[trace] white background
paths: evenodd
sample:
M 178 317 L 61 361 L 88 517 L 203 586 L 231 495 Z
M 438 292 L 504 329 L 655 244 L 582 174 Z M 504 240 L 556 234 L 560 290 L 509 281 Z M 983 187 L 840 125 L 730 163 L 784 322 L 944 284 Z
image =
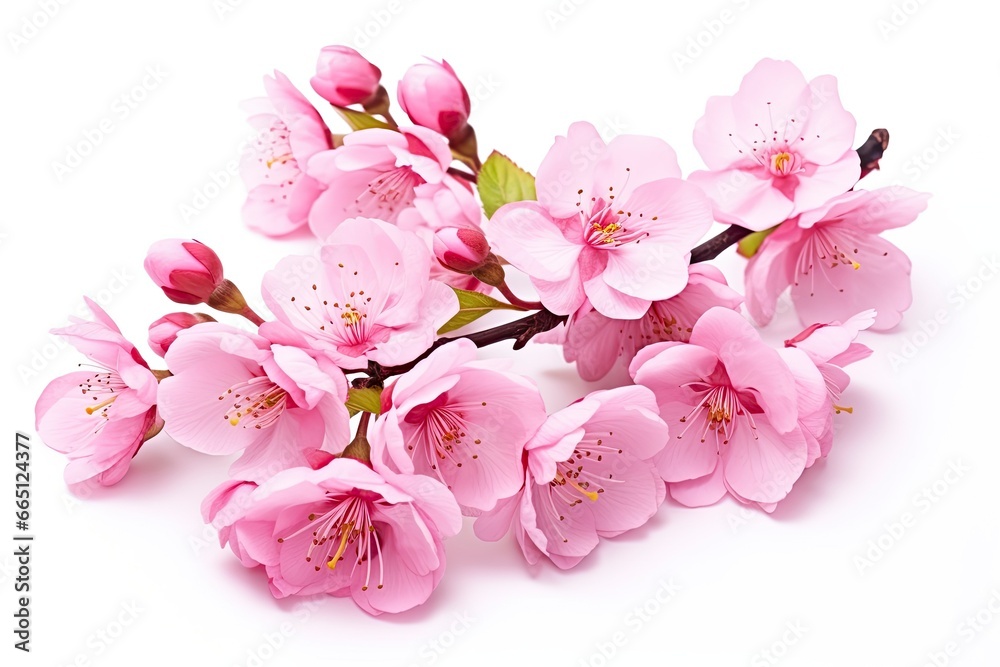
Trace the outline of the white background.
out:
M 11 442 L 16 428 L 33 435 L 33 402 L 48 380 L 75 367 L 78 354 L 54 346 L 46 332 L 79 309 L 82 292 L 100 299 L 144 352 L 147 323 L 175 308 L 148 281 L 140 268 L 146 247 L 160 237 L 193 236 L 219 250 L 229 275 L 257 305 L 259 277 L 283 255 L 310 246 L 306 238 L 274 242 L 251 234 L 241 223 L 242 184 L 211 185 L 250 134 L 237 103 L 261 92 L 261 75 L 277 67 L 307 92 L 317 50 L 331 42 L 358 45 L 382 69 L 389 87 L 420 55 L 448 58 L 477 99 L 474 117 L 484 155 L 495 146 L 531 170 L 572 120 L 589 119 L 602 130 L 659 135 L 676 147 L 686 173 L 701 166 L 690 136 L 709 94 L 729 94 L 760 57 L 790 58 L 808 75 L 836 74 L 844 104 L 858 118 L 858 144 L 876 127 L 888 127 L 893 138 L 882 168 L 865 187 L 901 183 L 934 194 L 930 208 L 916 223 L 889 236 L 913 258 L 914 305 L 897 331 L 864 337 L 876 354 L 851 369 L 853 416 L 841 415 L 832 456 L 808 471 L 771 517 L 726 500 L 709 509 L 689 510 L 668 501 L 647 527 L 602 545 L 575 571 L 527 567 L 513 543 L 481 544 L 467 528 L 448 544 L 448 573 L 428 604 L 405 615 L 370 618 L 348 600 L 274 601 L 261 572 L 244 570 L 200 523 L 200 499 L 223 478 L 229 461 L 197 455 L 162 436 L 145 446 L 120 486 L 72 501 L 62 481 L 63 458 L 33 440 L 32 654 L 12 650 L 12 548 L 0 548 L 0 633 L 4 665 L 302 665 L 310 661 L 381 665 L 433 664 L 922 666 L 927 665 L 995 666 L 1000 645 L 1000 581 L 998 506 L 996 255 L 1000 232 L 996 212 L 998 12 L 996 3 L 873 0 L 818 4 L 786 0 L 656 3 L 627 0 L 470 2 L 421 0 L 170 2 L 53 2 L 48 19 L 35 0 L 7 0 L 3 6 L 0 261 L 4 297 L 2 437 Z M 532 346 L 517 362 L 539 381 L 551 410 L 590 390 L 551 346 Z M 113 129 L 77 167 L 60 179 L 53 168 L 107 117 Z M 13 532 L 13 458 L 11 445 L 4 447 L 0 536 Z M 775 343 L 798 329 L 788 309 L 764 334 Z M 179 207 L 194 204 L 196 192 L 209 196 L 203 211 L 185 221 Z M 720 264 L 741 288 L 741 259 L 730 254 Z M 675 56 L 701 40 L 690 63 L 679 66 Z M 123 119 L 121 96 L 144 97 Z M 661 582 L 673 582 L 678 592 L 662 605 Z M 147 67 L 166 73 L 161 83 L 146 77 Z M 965 620 L 983 609 L 977 631 Z M 908 513 L 910 526 L 892 529 Z

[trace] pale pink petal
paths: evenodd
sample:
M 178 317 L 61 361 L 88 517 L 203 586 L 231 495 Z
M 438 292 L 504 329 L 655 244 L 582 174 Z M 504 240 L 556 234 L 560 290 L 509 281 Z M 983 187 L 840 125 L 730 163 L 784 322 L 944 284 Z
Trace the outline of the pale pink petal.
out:
M 727 490 L 724 480 L 724 469 L 720 460 L 711 473 L 700 478 L 667 484 L 671 498 L 688 507 L 702 507 L 715 504 L 725 496 Z
M 794 203 L 773 185 L 772 179 L 756 170 L 731 169 L 717 172 L 695 171 L 688 177 L 688 181 L 700 187 L 713 203 L 713 212 L 717 221 L 740 225 L 755 231 L 762 231 L 771 227 L 790 217 L 794 209 Z
M 518 268 L 534 278 L 547 281 L 560 281 L 568 279 L 583 247 L 568 240 L 543 207 L 536 202 L 516 202 L 502 207 L 484 227 L 494 252 Z
M 807 446 L 801 431 L 797 427 L 786 433 L 776 432 L 764 415 L 755 418 L 757 429 L 738 428 L 730 439 L 730 444 L 722 452 L 725 481 L 737 494 L 749 500 L 765 503 L 777 502 L 784 498 L 803 471 L 807 457 Z
M 808 165 L 798 179 L 794 192 L 794 207 L 790 217 L 822 205 L 831 199 L 847 191 L 860 177 L 860 159 L 856 150 L 848 149 L 841 158 L 827 165 Z
M 765 239 L 761 247 L 747 265 L 745 276 L 747 308 L 751 316 L 759 325 L 766 325 L 773 319 L 779 297 L 795 281 L 795 266 L 803 233 L 792 223 L 786 223 Z
M 576 122 L 571 125 L 565 137 L 559 135 L 536 172 L 536 191 L 539 204 L 557 218 L 567 218 L 577 216 L 577 202 L 587 201 L 592 197 L 597 165 L 606 153 L 607 146 L 594 126 L 586 122 Z
M 911 264 L 907 256 L 895 246 L 880 237 L 867 235 L 853 237 L 858 253 L 852 253 L 851 259 L 860 267 L 855 270 L 850 265 L 840 264 L 835 267 L 819 262 L 810 276 L 801 277 L 798 284 L 792 287 L 792 296 L 798 314 L 803 323 L 843 320 L 862 310 L 874 308 L 878 314 L 872 330 L 878 331 L 891 329 L 901 321 L 903 312 L 909 308 L 912 302 L 910 275 Z
M 648 183 L 665 179 L 681 179 L 681 173 L 675 151 L 663 140 L 656 137 L 625 134 L 616 136 L 607 144 L 606 151 L 596 166 L 593 180 L 599 186 L 612 186 L 625 197 L 636 188 Z
M 520 494 L 498 501 L 493 509 L 480 515 L 476 520 L 474 526 L 475 535 L 481 540 L 493 542 L 500 540 L 510 531 L 514 516 L 519 508 L 521 496 Z
M 831 75 L 823 75 L 814 78 L 808 85 L 811 95 L 806 114 L 798 114 L 802 126 L 798 128 L 800 135 L 809 138 L 820 133 L 822 141 L 801 141 L 797 147 L 806 159 L 817 164 L 830 164 L 838 160 L 846 148 L 850 148 L 854 142 L 857 124 L 853 115 L 844 109 L 839 96 L 837 78 Z

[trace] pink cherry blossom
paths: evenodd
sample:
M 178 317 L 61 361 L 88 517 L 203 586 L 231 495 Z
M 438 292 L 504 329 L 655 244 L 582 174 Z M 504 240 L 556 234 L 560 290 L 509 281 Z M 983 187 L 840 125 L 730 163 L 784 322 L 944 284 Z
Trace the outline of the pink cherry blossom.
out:
M 859 311 L 873 308 L 879 311 L 872 330 L 885 330 L 896 326 L 912 302 L 909 259 L 901 250 L 879 236 L 882 231 L 910 224 L 925 208 L 929 196 L 900 186 L 870 191 L 853 191 L 834 198 L 822 206 L 785 223 L 768 236 L 746 268 L 747 307 L 752 317 L 760 324 L 766 324 L 773 318 L 778 298 L 790 285 L 792 299 L 802 324 L 846 319 Z
M 326 189 L 317 199 L 309 214 L 309 225 L 317 238 L 324 239 L 345 220 L 357 217 L 366 217 L 396 223 L 402 213 L 413 206 L 419 186 L 430 185 L 432 190 L 442 186 L 452 156 L 445 137 L 420 126 L 398 130 L 375 128 L 353 132 L 345 137 L 343 146 L 331 151 L 320 152 L 311 159 L 307 168 L 309 175 L 318 180 Z
M 244 567 L 264 566 L 274 597 L 327 593 L 337 596 L 351 596 L 358 606 L 373 615 L 406 611 L 425 602 L 442 577 L 446 563 L 442 540 L 457 533 L 461 526 L 461 513 L 454 499 L 443 485 L 428 477 L 379 472 L 352 458 L 338 458 L 319 470 L 298 467 L 280 472 L 246 497 L 245 508 L 232 523 L 228 536 Z
M 92 481 L 108 487 L 121 480 L 128 470 L 132 459 L 145 441 L 157 433 L 164 425 L 157 413 L 157 379 L 131 342 L 125 339 L 114 322 L 101 307 L 89 299 L 84 299 L 94 316 L 94 321 L 85 321 L 74 317 L 70 326 L 52 330 L 53 334 L 63 336 L 95 365 L 93 369 L 74 372 L 55 379 L 41 393 L 35 406 L 36 428 L 45 445 L 68 456 L 70 461 L 65 470 L 65 480 L 72 490 L 78 490 Z
M 826 392 L 816 368 L 792 369 L 779 353 L 762 342 L 757 331 L 735 311 L 718 307 L 708 310 L 694 326 L 689 343 L 668 342 L 651 345 L 638 352 L 629 369 L 636 382 L 650 388 L 656 396 L 661 416 L 671 429 L 671 438 L 655 462 L 673 498 L 688 506 L 709 505 L 719 500 L 728 491 L 740 501 L 761 503 L 769 508 L 785 497 L 803 471 L 809 454 L 806 435 L 799 424 L 799 404 L 809 404 L 812 410 Z
M 343 373 L 323 355 L 308 350 L 306 340 L 274 323 L 264 324 L 260 336 L 219 323 L 206 323 L 180 332 L 165 358 L 173 375 L 163 381 L 160 389 L 161 409 L 170 435 L 181 444 L 204 453 L 221 455 L 244 452 L 230 472 L 258 482 L 285 468 L 308 465 L 310 451 L 318 449 L 334 453 L 342 450 L 349 440 L 349 416 L 345 405 L 348 384 Z
M 401 230 L 383 221 L 357 218 L 342 223 L 320 248 L 319 258 L 308 256 L 288 256 L 264 277 L 262 289 L 265 302 L 280 321 L 300 332 L 314 348 L 321 350 L 344 369 L 365 368 L 370 360 L 387 366 L 411 361 L 428 349 L 435 339 L 437 330 L 458 311 L 458 303 L 454 291 L 446 285 L 429 279 L 433 258 L 425 243 L 413 233 Z
M 530 276 L 543 304 L 555 314 L 570 315 L 588 299 L 597 311 L 610 318 L 635 319 L 644 315 L 653 302 L 676 296 L 688 282 L 687 268 L 691 249 L 712 224 L 710 204 L 697 187 L 681 181 L 675 153 L 664 141 L 651 137 L 621 135 L 606 144 L 592 125 L 581 122 L 571 125 L 566 137 L 558 137 L 537 171 L 536 188 L 538 200 L 507 204 L 496 212 L 485 228 L 494 252 Z
M 666 341 L 688 342 L 695 322 L 711 307 L 720 306 L 738 310 L 744 297 L 729 287 L 721 271 L 710 265 L 700 263 L 689 266 L 689 283 L 679 294 L 666 300 L 653 302 L 646 313 L 639 319 L 611 319 L 586 305 L 570 319 L 562 341 L 564 357 L 569 362 L 575 362 L 581 378 L 592 381 L 602 378 L 618 363 L 627 367 L 638 351 L 649 344 Z
M 398 86 L 397 95 L 400 105 L 414 123 L 433 130 L 451 139 L 459 138 L 466 129 L 471 108 L 470 98 L 466 89 L 451 67 L 446 61 L 438 62 L 428 59 L 428 62 L 411 66 L 404 75 Z
M 216 321 L 213 317 L 202 313 L 195 313 L 177 312 L 163 316 L 150 325 L 148 333 L 148 344 L 155 354 L 161 357 L 165 356 L 166 351 L 176 338 L 179 332 L 200 323 Z
M 165 239 L 154 243 L 149 249 L 143 265 L 148 275 L 163 291 L 166 296 L 174 302 L 191 305 L 207 302 L 215 290 L 224 280 L 223 267 L 218 255 L 209 247 L 195 240 L 173 239 Z
M 524 482 L 522 459 L 524 444 L 546 418 L 544 405 L 536 386 L 524 377 L 503 371 L 496 361 L 476 361 L 476 346 L 466 339 L 460 339 L 439 348 L 387 387 L 382 395 L 383 413 L 372 429 L 373 460 L 377 469 L 384 464 L 400 472 L 422 474 L 441 479 L 462 506 L 478 511 L 491 509 L 498 500 L 515 494 Z
M 860 332 L 871 327 L 877 319 L 874 309 L 856 314 L 843 323 L 814 324 L 785 342 L 786 347 L 796 349 L 807 356 L 811 363 L 815 365 L 827 389 L 821 412 L 815 414 L 811 422 L 805 424 L 809 433 L 815 438 L 815 445 L 811 447 L 811 459 L 828 455 L 833 442 L 833 415 L 844 412 L 853 413 L 852 407 L 842 405 L 842 395 L 850 383 L 850 378 L 843 368 L 847 365 L 866 358 L 872 354 L 871 349 L 855 340 Z
M 341 45 L 323 47 L 317 61 L 316 74 L 311 80 L 312 87 L 318 94 L 333 105 L 345 107 L 355 104 L 362 104 L 375 96 L 378 90 L 382 72 L 353 48 Z
M 701 187 L 712 200 L 716 220 L 762 231 L 851 189 L 860 177 L 860 159 L 853 147 L 856 125 L 854 117 L 842 107 L 835 77 L 827 75 L 818 77 L 807 83 L 799 69 L 790 62 L 763 59 L 745 76 L 737 93 L 730 97 L 717 96 L 709 98 L 705 114 L 696 124 L 693 142 L 710 170 L 693 172 L 688 179 Z
M 232 479 L 224 482 L 211 491 L 202 502 L 201 509 L 203 519 L 206 524 L 211 524 L 218 534 L 220 546 L 225 547 L 227 542 L 235 555 L 242 560 L 246 556 L 232 530 L 233 523 L 240 518 L 249 505 L 249 500 L 253 491 L 257 489 L 259 485 L 255 482 L 241 479 Z
M 256 231 L 272 236 L 284 235 L 297 229 L 306 223 L 310 209 L 324 187 L 305 172 L 306 163 L 314 154 L 333 148 L 333 141 L 330 131 L 315 108 L 293 85 L 284 74 L 275 71 L 274 77 L 265 77 L 264 84 L 268 96 L 249 101 L 245 106 L 249 114 L 248 122 L 258 134 L 241 164 L 241 175 L 248 190 L 248 196 L 243 208 L 243 218 L 246 224 Z
M 659 417 L 654 396 L 645 387 L 629 386 L 594 393 L 550 416 L 526 446 L 528 463 L 524 488 L 519 494 L 498 504 L 494 510 L 481 516 L 475 524 L 475 533 L 483 540 L 498 541 L 511 527 L 527 561 L 533 564 L 543 555 L 563 570 L 575 566 L 598 545 L 599 537 L 613 537 L 645 524 L 657 510 L 665 496 L 665 488 L 652 460 L 660 453 L 668 438 L 668 428 Z

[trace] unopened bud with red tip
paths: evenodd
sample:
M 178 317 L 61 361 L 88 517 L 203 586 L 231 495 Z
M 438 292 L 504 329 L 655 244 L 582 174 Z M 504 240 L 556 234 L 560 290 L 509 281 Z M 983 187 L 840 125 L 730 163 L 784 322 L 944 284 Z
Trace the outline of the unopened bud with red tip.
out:
M 205 303 L 218 311 L 241 315 L 258 325 L 264 322 L 248 305 L 242 294 L 235 284 L 224 278 L 221 261 L 214 251 L 196 240 L 167 239 L 153 244 L 148 251 L 144 264 L 145 271 L 172 301 L 188 305 Z
M 400 105 L 415 124 L 434 130 L 443 135 L 453 142 L 463 140 L 468 131 L 468 121 L 471 110 L 471 102 L 467 90 L 448 63 L 429 60 L 429 62 L 414 65 L 407 70 L 399 84 L 397 91 L 397 97 Z
M 380 84 L 381 70 L 371 63 L 353 48 L 341 45 L 326 46 L 321 50 L 317 63 L 316 74 L 310 81 L 313 88 L 319 95 L 335 106 L 345 107 L 355 104 L 367 104 L 377 97 L 381 88 Z
M 199 313 L 176 312 L 165 315 L 151 324 L 148 331 L 148 345 L 159 357 L 164 357 L 171 344 L 176 340 L 178 332 L 204 322 L 216 322 L 214 318 L 207 314 Z
M 439 262 L 446 268 L 459 273 L 471 274 L 484 265 L 490 255 L 490 247 L 484 234 L 476 229 L 456 227 L 444 227 L 435 232 L 433 242 L 434 253 Z
M 195 304 L 207 302 L 213 293 L 224 280 L 222 263 L 216 253 L 207 246 L 197 241 L 177 239 L 166 239 L 154 243 L 150 248 L 144 262 L 144 267 L 148 275 L 164 292 L 168 298 L 175 302 L 185 304 Z

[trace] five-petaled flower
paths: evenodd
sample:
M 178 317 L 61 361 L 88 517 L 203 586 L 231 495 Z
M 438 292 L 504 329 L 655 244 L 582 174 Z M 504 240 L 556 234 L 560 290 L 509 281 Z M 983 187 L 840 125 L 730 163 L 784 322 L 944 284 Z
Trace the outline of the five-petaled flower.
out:
M 209 500 L 209 513 L 220 502 L 234 509 L 237 518 L 225 521 L 226 537 L 245 567 L 264 566 L 274 597 L 322 593 L 352 597 L 356 604 L 370 614 L 403 612 L 425 602 L 443 575 L 446 560 L 442 540 L 457 533 L 461 526 L 461 513 L 453 497 L 439 481 L 423 476 L 376 472 L 358 460 L 338 457 L 319 470 L 302 467 L 282 471 L 254 490 L 242 490 L 239 503 L 225 503 L 233 488 L 231 482 Z
M 899 185 L 871 191 L 855 191 L 844 194 L 783 224 L 766 239 L 746 268 L 747 304 L 751 316 L 760 324 L 765 325 L 773 318 L 778 298 L 789 286 L 796 311 L 803 324 L 846 319 L 862 310 L 875 309 L 878 313 L 872 330 L 891 329 L 901 321 L 903 312 L 911 305 L 910 260 L 903 251 L 879 236 L 882 231 L 910 224 L 926 207 L 929 196 Z
M 650 388 L 656 396 L 662 418 L 672 430 L 668 443 L 656 460 L 660 474 L 667 483 L 672 497 L 685 505 L 698 506 L 716 503 L 728 491 L 741 502 L 757 502 L 769 509 L 786 496 L 806 466 L 808 451 L 807 435 L 800 426 L 800 404 L 813 397 L 809 410 L 820 410 L 819 400 L 827 391 L 815 366 L 791 366 L 777 351 L 764 344 L 756 330 L 742 316 L 730 309 L 715 307 L 706 312 L 694 326 L 689 343 L 668 342 L 651 345 L 638 352 L 629 369 L 636 382 Z
M 382 395 L 384 413 L 373 428 L 372 443 L 376 467 L 383 463 L 401 472 L 414 472 L 438 478 L 447 485 L 462 506 L 477 511 L 490 510 L 499 500 L 515 494 L 523 483 L 522 452 L 525 444 L 546 417 L 544 405 L 536 386 L 528 379 L 503 370 L 503 361 L 476 361 L 476 347 L 471 341 L 461 339 L 441 347 L 387 387 Z
M 312 256 L 291 256 L 280 261 L 275 269 L 266 274 L 262 286 L 264 300 L 280 321 L 301 333 L 313 348 L 321 350 L 344 369 L 365 368 L 369 360 L 388 365 L 409 362 L 428 349 L 435 339 L 437 330 L 458 311 L 458 303 L 454 291 L 442 283 L 429 279 L 433 258 L 429 249 L 414 233 L 401 230 L 383 221 L 358 218 L 343 222 L 321 247 L 318 259 Z
M 35 404 L 36 430 L 47 446 L 68 456 L 70 461 L 65 470 L 65 480 L 72 490 L 81 489 L 90 479 L 103 486 L 110 486 L 121 480 L 128 470 L 132 459 L 144 442 L 160 430 L 164 424 L 157 412 L 157 379 L 132 343 L 125 339 L 115 323 L 98 304 L 84 298 L 94 317 L 94 322 L 73 318 L 71 326 L 55 329 L 52 333 L 66 338 L 96 366 L 92 369 L 74 372 L 57 378 L 46 386 Z
M 666 444 L 669 429 L 658 416 L 655 398 L 648 389 L 637 385 L 592 393 L 550 416 L 526 445 L 527 465 L 524 487 L 518 494 L 497 504 L 495 509 L 481 516 L 475 524 L 475 532 L 482 539 L 496 541 L 512 529 L 527 561 L 533 564 L 543 555 L 563 570 L 575 566 L 599 544 L 599 537 L 613 537 L 640 526 L 651 518 L 665 497 L 665 487 L 652 461 Z
M 622 134 L 606 144 L 591 123 L 573 123 L 565 137 L 558 137 L 539 168 L 536 181 L 537 201 L 509 203 L 497 210 L 485 229 L 494 251 L 530 277 L 544 305 L 555 314 L 570 315 L 588 300 L 597 311 L 610 318 L 633 319 L 643 316 L 653 302 L 676 296 L 687 284 L 690 251 L 712 224 L 711 205 L 699 189 L 682 180 L 674 151 L 662 139 Z
M 861 176 L 860 159 L 853 146 L 857 121 L 841 105 L 835 76 L 824 75 L 807 82 L 799 69 L 790 62 L 763 59 L 745 76 L 737 93 L 730 97 L 717 96 L 709 98 L 705 114 L 696 124 L 693 142 L 709 169 L 692 173 L 689 180 L 701 187 L 712 200 L 716 219 L 760 231 L 778 224 L 851 189 Z

